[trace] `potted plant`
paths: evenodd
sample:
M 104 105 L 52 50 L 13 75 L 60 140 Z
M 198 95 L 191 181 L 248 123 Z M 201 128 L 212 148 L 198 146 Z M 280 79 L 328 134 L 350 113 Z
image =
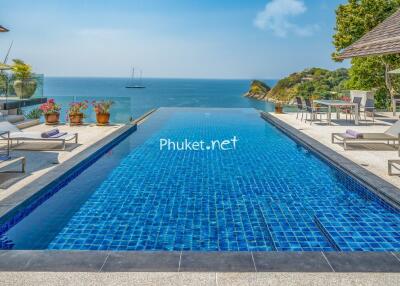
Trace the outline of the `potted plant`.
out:
M 26 99 L 32 97 L 35 92 L 37 87 L 37 83 L 33 76 L 32 70 L 31 66 L 27 64 L 23 61 L 18 59 L 14 59 L 11 67 L 13 74 L 14 81 L 13 86 L 15 92 L 17 96 L 22 99 Z
M 94 110 L 96 114 L 97 125 L 105 125 L 109 124 L 110 114 L 110 109 L 114 102 L 110 100 L 106 100 L 108 101 L 101 101 L 99 102 L 93 101 L 92 104 L 94 108 Z
M 275 113 L 278 114 L 282 114 L 283 112 L 283 106 L 282 102 L 278 101 L 275 103 Z
M 79 102 L 74 102 L 70 103 L 69 108 L 68 115 L 70 123 L 70 125 L 81 125 L 83 122 L 83 118 L 85 117 L 84 112 L 88 107 L 88 101 L 86 100 Z
M 35 108 L 31 110 L 25 115 L 26 118 L 34 120 L 36 119 L 40 119 L 41 115 L 42 117 L 43 112 L 39 108 Z
M 47 102 L 40 105 L 39 110 L 43 113 L 45 117 L 45 121 L 47 125 L 55 125 L 59 123 L 59 119 L 61 107 L 59 104 L 55 103 L 55 99 L 49 99 Z

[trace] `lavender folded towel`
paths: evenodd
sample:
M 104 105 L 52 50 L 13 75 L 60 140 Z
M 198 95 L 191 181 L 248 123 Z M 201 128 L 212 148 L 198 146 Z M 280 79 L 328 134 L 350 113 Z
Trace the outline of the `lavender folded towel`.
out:
M 56 134 L 55 134 L 49 137 L 52 138 L 58 138 L 63 136 L 67 134 L 67 132 L 60 132 Z
M 49 138 L 57 134 L 59 134 L 59 130 L 56 128 L 57 129 L 53 129 L 42 133 L 41 136 L 43 138 Z
M 363 138 L 363 134 L 353 130 L 348 129 L 350 130 L 346 130 L 346 135 L 352 138 L 359 139 Z

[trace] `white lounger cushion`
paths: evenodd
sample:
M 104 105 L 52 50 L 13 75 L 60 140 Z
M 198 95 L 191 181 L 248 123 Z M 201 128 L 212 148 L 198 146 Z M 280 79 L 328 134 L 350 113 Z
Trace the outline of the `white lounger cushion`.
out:
M 19 129 L 14 125 L 7 121 L 4 121 L 0 122 L 0 131 L 9 131 L 10 133 L 10 137 L 11 139 L 28 140 L 36 140 L 53 141 L 57 141 L 64 140 L 68 141 L 74 139 L 76 136 L 76 134 L 66 134 L 62 136 L 55 138 L 44 138 L 41 136 L 42 132 L 24 132 Z M 1 137 L 5 138 L 6 140 L 7 136 L 8 135 L 2 135 Z
M 52 141 L 50 140 L 57 141 L 64 140 L 68 141 L 73 139 L 77 135 L 73 134 L 66 134 L 62 136 L 55 138 L 50 138 L 52 137 L 46 138 L 44 138 L 40 135 L 43 133 L 39 132 L 13 132 L 11 133 L 10 134 L 10 139 L 29 140 L 45 140 Z
M 9 122 L 14 124 L 15 123 L 20 122 L 25 120 L 25 117 L 22 115 L 6 115 L 8 116 L 4 116 L 4 119 L 8 121 Z

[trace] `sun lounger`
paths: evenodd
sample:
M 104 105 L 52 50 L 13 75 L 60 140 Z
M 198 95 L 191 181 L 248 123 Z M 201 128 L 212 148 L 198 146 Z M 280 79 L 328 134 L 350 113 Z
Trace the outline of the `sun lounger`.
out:
M 356 132 L 336 133 L 332 133 L 332 138 L 331 136 L 332 143 L 343 143 L 344 149 L 347 150 L 347 143 L 353 143 L 358 144 L 356 143 L 375 142 L 387 142 L 387 144 L 393 143 L 394 145 L 399 142 L 399 157 L 400 155 L 400 120 L 393 125 L 389 128 L 383 133 L 360 133 Z M 340 142 L 335 142 L 336 139 Z
M 24 157 L 18 157 L 12 158 L 14 157 L 10 157 L 6 160 L 1 160 L 0 158 L 0 173 L 24 173 L 25 171 L 26 161 Z M 11 166 L 12 167 L 19 164 L 21 165 L 21 171 L 13 171 L 9 170 Z
M 20 141 L 27 142 L 25 141 L 47 142 L 45 143 L 54 142 L 58 142 L 62 143 L 62 148 L 58 149 L 52 148 L 47 150 L 65 150 L 66 142 L 73 140 L 78 143 L 78 133 L 72 133 L 70 134 L 66 133 L 59 136 L 44 138 L 43 137 L 41 132 L 26 132 L 22 131 L 12 124 L 7 121 L 2 121 L 0 124 L 0 131 L 10 131 L 9 139 L 8 136 L 0 136 L 0 140 L 9 140 L 10 142 L 11 148 L 16 147 Z M 34 150 L 36 149 L 19 148 L 17 149 L 24 150 Z M 17 145 L 12 145 L 16 140 Z M 39 150 L 45 150 L 44 148 Z
M 400 160 L 389 160 L 388 163 L 388 172 L 389 176 L 400 176 L 400 173 L 396 173 L 396 175 L 393 171 L 393 169 L 397 169 L 395 170 L 400 171 Z

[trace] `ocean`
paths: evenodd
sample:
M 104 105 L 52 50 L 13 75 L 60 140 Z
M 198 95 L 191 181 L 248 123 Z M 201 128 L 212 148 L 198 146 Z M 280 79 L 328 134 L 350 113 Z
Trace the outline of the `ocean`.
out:
M 94 100 L 112 100 L 116 103 L 111 107 L 111 121 L 115 123 L 122 123 L 126 122 L 131 118 L 137 118 L 141 115 L 154 108 L 163 107 L 251 107 L 262 110 L 269 111 L 273 110 L 273 104 L 246 98 L 243 95 L 249 88 L 251 80 L 218 80 L 196 79 L 157 79 L 153 78 L 143 79 L 143 84 L 147 87 L 144 89 L 127 89 L 125 87 L 128 82 L 129 78 L 86 78 L 46 77 L 44 81 L 44 96 L 48 98 L 53 98 L 62 105 L 61 120 L 65 121 L 67 113 L 68 104 L 73 101 L 77 101 L 88 100 L 90 104 Z M 91 106 L 86 112 L 86 122 L 95 122 L 95 115 Z M 264 80 L 268 85 L 273 86 L 277 80 Z

